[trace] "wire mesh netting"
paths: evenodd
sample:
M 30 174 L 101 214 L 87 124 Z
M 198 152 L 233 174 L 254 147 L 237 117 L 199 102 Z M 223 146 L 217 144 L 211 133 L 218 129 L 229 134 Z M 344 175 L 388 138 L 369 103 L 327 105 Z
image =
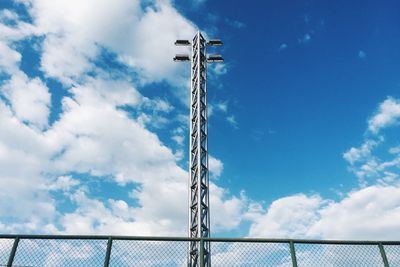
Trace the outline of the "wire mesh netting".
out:
M 212 266 L 283 266 L 291 266 L 291 260 L 289 243 L 270 243 L 228 242 L 211 242 L 211 262 Z
M 0 235 L 0 266 L 29 267 L 47 267 L 82 266 L 86 267 L 103 266 L 119 267 L 132 266 L 158 267 L 165 266 L 187 266 L 189 246 L 190 242 L 196 242 L 199 248 L 201 243 L 199 239 L 179 238 L 129 237 L 49 236 L 11 236 Z M 210 245 L 210 253 L 211 266 L 228 266 L 239 267 L 262 266 L 287 267 L 291 266 L 308 267 L 375 267 L 400 266 L 400 242 L 363 242 L 327 241 L 248 239 L 210 239 L 204 238 L 203 242 Z M 384 265 L 386 257 L 389 265 Z M 12 253 L 14 245 L 16 254 Z M 13 265 L 7 265 L 10 261 Z M 19 238 L 19 243 L 15 241 Z M 196 266 L 200 266 L 198 262 Z
M 338 244 L 295 244 L 297 262 L 299 267 L 313 266 L 318 267 L 322 266 L 331 267 L 342 267 L 346 266 L 359 267 L 372 266 L 370 267 L 378 266 L 383 267 L 383 261 L 378 245 L 360 245 Z
M 35 267 L 40 266 L 50 267 L 83 266 L 87 267 L 102 266 L 104 263 L 105 254 L 106 250 L 107 240 L 71 240 L 49 239 L 21 239 L 19 242 L 18 247 L 13 264 L 13 266 Z
M 384 247 L 386 254 L 388 260 L 389 266 L 400 266 L 400 246 L 394 245 L 385 245 Z
M 189 242 L 183 241 L 159 241 L 137 240 L 114 240 L 112 247 L 112 251 L 110 259 L 110 266 L 163 266 L 186 266 L 187 262 L 187 251 L 188 253 Z
M 10 253 L 11 252 L 14 241 L 14 239 L 0 239 L 0 266 L 6 266 L 7 264 Z

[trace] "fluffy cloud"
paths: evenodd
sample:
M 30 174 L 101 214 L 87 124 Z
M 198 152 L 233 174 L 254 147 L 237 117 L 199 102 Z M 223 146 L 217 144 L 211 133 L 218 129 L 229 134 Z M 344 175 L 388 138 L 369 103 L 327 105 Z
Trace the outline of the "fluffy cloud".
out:
M 320 219 L 311 227 L 309 236 L 319 236 L 331 239 L 364 239 L 387 240 L 396 240 L 400 238 L 399 232 L 400 228 L 396 221 L 400 220 L 400 187 L 396 186 L 372 186 L 348 193 L 348 196 L 339 202 L 333 202 L 328 205 L 319 211 L 320 215 Z
M 36 28 L 31 24 L 20 20 L 18 14 L 12 11 L 6 9 L 1 11 L 0 12 L 0 41 L 4 41 L 4 42 L 8 43 L 20 40 L 38 33 Z
M 400 101 L 397 99 L 390 97 L 388 97 L 385 101 L 381 103 L 376 113 L 368 122 L 368 129 L 373 133 L 377 133 L 382 129 L 389 126 L 400 123 L 399 122 L 400 116 Z
M 211 156 L 209 156 L 209 168 L 210 174 L 212 178 L 216 178 L 220 177 L 221 174 L 223 170 L 223 162 L 220 160 Z
M 254 236 L 259 237 L 263 236 L 274 237 L 302 237 L 307 236 L 310 228 L 318 219 L 318 209 L 323 205 L 323 201 L 320 196 L 315 195 L 309 197 L 303 194 L 301 194 L 282 198 L 277 200 L 276 200 L 271 204 L 266 213 L 258 217 L 255 222 L 251 227 L 250 232 L 250 236 Z
M 360 147 L 353 147 L 343 154 L 343 158 L 350 163 L 350 168 L 356 175 L 359 179 L 360 184 L 364 186 L 368 184 L 367 178 L 375 182 L 383 183 L 385 184 L 394 182 L 398 176 L 398 172 L 400 159 L 398 156 L 396 147 L 385 149 L 384 154 L 381 147 L 383 147 L 391 141 L 386 141 L 381 131 L 388 127 L 397 125 L 400 117 L 400 107 L 399 100 L 392 97 L 389 97 L 380 104 L 376 112 L 368 121 L 367 137 L 364 142 Z M 380 153 L 374 153 L 378 146 L 380 149 Z
M 148 101 L 126 82 L 90 78 L 84 83 L 71 88 L 72 97 L 63 97 L 63 111 L 59 119 L 44 132 L 38 131 L 21 122 L 19 118 L 14 116 L 7 106 L 2 105 L 1 159 L 5 165 L 1 172 L 3 186 L 9 189 L 1 192 L 3 201 L 0 210 L 3 217 L 10 213 L 16 217 L 15 206 L 26 202 L 17 223 L 13 224 L 13 229 L 22 230 L 33 217 L 37 222 L 25 231 L 42 231 L 38 229 L 53 232 L 64 231 L 68 233 L 119 233 L 140 235 L 180 235 L 185 234 L 187 211 L 187 172 L 177 165 L 175 156 L 170 149 L 163 145 L 156 135 L 147 130 L 120 107 L 127 106 L 138 109 Z M 89 197 L 90 190 L 86 188 L 75 178 L 63 174 L 72 173 L 88 173 L 94 177 L 112 176 L 120 186 L 133 183 L 139 186 L 129 195 L 133 198 L 131 204 L 121 199 L 109 199 L 106 203 L 94 197 Z M 241 215 L 245 209 L 246 201 L 244 197 L 230 197 L 224 189 L 212 184 L 212 192 L 211 205 L 216 215 L 212 222 L 216 229 L 231 229 L 241 223 Z M 76 208 L 73 212 L 62 214 L 57 209 L 57 199 L 52 199 L 52 192 L 62 191 Z M 221 174 L 223 165 L 219 160 L 214 173 Z M 12 200 L 16 193 L 25 195 L 20 201 Z M 126 208 L 126 215 L 122 216 L 120 210 Z M 112 91 L 106 89 L 111 87 L 118 88 Z M 16 167 L 23 162 L 24 168 Z M 154 109 L 159 109 L 157 104 Z
M 0 102 L 0 186 L 2 189 L 0 193 L 0 221 L 7 218 L 13 222 L 7 225 L 4 232 L 29 231 L 36 231 L 45 225 L 55 217 L 55 203 L 44 188 L 47 181 L 41 174 L 45 169 L 52 151 L 51 147 L 45 140 L 42 134 L 19 121 L 12 113 L 7 106 Z
M 45 36 L 41 61 L 41 67 L 47 75 L 61 80 L 67 85 L 91 71 L 95 71 L 96 67 L 93 61 L 104 49 L 115 55 L 117 60 L 133 68 L 139 72 L 139 81 L 144 82 L 150 82 L 166 80 L 176 85 L 186 84 L 187 73 L 183 70 L 184 66 L 179 64 L 174 64 L 171 59 L 176 52 L 173 44 L 176 39 L 183 38 L 191 38 L 195 32 L 194 25 L 177 12 L 168 1 L 155 1 L 149 5 L 145 5 L 136 0 L 122 0 L 114 1 L 111 6 L 109 1 L 104 0 L 98 1 L 92 0 L 83 2 L 76 0 L 72 1 L 61 0 L 57 1 L 31 0 L 28 5 L 35 24 Z
M 58 143 L 60 152 L 53 159 L 54 168 L 63 172 L 77 171 L 83 173 L 89 173 L 95 176 L 114 175 L 118 183 L 123 184 L 130 182 L 143 182 L 149 180 L 154 181 L 159 176 L 181 176 L 180 168 L 175 165 L 175 159 L 173 153 L 161 143 L 156 135 L 150 132 L 137 122 L 129 118 L 128 114 L 121 110 L 117 110 L 115 106 L 124 105 L 136 106 L 139 102 L 139 95 L 133 88 L 121 82 L 111 82 L 120 88 L 115 91 L 103 91 L 102 88 L 106 89 L 110 82 L 98 81 L 73 88 L 74 98 L 64 98 L 63 105 L 63 113 L 60 118 L 47 133 L 48 138 L 54 140 L 59 139 Z
M 36 28 L 32 25 L 28 23 L 21 21 L 16 13 L 6 9 L 0 11 L 0 74 L 3 73 L 12 74 L 18 71 L 21 58 L 21 54 L 13 47 L 13 43 L 15 42 L 31 36 L 36 33 Z
M 21 58 L 21 54 L 17 52 L 18 51 L 12 49 L 7 45 L 3 42 L 0 41 L 0 74 L 1 72 L 5 72 L 7 73 L 16 71 Z
M 274 201 L 266 212 L 255 219 L 255 221 L 250 230 L 250 235 L 258 237 L 317 238 L 329 239 L 374 240 L 396 240 L 400 238 L 399 232 L 400 228 L 396 222 L 400 219 L 400 186 L 382 186 L 374 185 L 350 192 L 343 199 L 336 201 L 323 199 L 317 195 L 306 196 L 302 194 L 282 198 Z
M 66 233 L 83 234 L 97 234 L 101 233 L 106 234 L 119 234 L 123 233 L 126 235 L 144 235 L 177 234 L 171 228 L 167 226 L 165 222 L 154 221 L 147 218 L 143 218 L 145 221 L 138 219 L 137 209 L 130 207 L 124 200 L 114 200 L 110 199 L 105 203 L 98 200 L 89 198 L 84 191 L 80 190 L 71 195 L 72 200 L 76 203 L 78 207 L 74 212 L 64 214 L 60 220 L 62 226 Z
M 22 72 L 18 72 L 12 76 L 12 78 L 1 87 L 4 95 L 9 101 L 16 116 L 20 120 L 36 126 L 41 129 L 45 128 L 48 123 L 48 118 L 50 110 L 50 94 L 46 85 L 38 78 L 30 79 Z
M 156 1 L 146 4 L 136 1 L 120 0 L 110 5 L 110 1 L 61 1 L 28 0 L 23 2 L 32 18 L 32 23 L 24 22 L 12 11 L 3 11 L 0 15 L 0 52 L 0 70 L 7 74 L 1 89 L 4 97 L 0 103 L 0 184 L 3 189 L 0 194 L 0 228 L 2 232 L 95 233 L 145 235 L 185 235 L 187 225 L 187 172 L 179 166 L 177 156 L 148 127 L 163 127 L 169 122 L 163 116 L 175 109 L 165 99 L 144 97 L 133 85 L 164 80 L 172 84 L 186 85 L 187 73 L 180 71 L 183 66 L 173 64 L 171 59 L 176 49 L 173 45 L 175 39 L 188 38 L 194 35 L 194 25 L 177 12 L 168 1 Z M 227 190 L 211 183 L 212 195 L 211 204 L 216 215 L 211 224 L 216 229 L 231 229 L 239 224 L 247 202 L 246 196 L 231 196 Z M 28 77 L 19 67 L 23 55 L 14 48 L 18 42 L 33 35 L 41 38 L 33 42 L 40 59 L 40 69 L 45 77 Z M 108 179 L 120 187 L 130 186 L 135 188 L 128 195 L 105 200 L 94 193 L 82 177 L 95 180 Z M 43 79 L 50 77 L 62 83 L 65 91 L 61 99 L 61 110 L 56 121 L 49 125 L 50 101 L 52 90 L 48 89 Z M 105 68 L 95 62 L 105 55 L 124 67 L 117 69 Z M 211 158 L 212 172 L 217 176 L 222 175 L 222 161 Z M 136 75 L 133 80 L 120 73 L 127 68 Z M 179 124 L 175 136 L 183 136 L 184 126 Z M 62 205 L 69 206 L 68 213 L 63 210 Z M 182 143 L 184 139 L 177 139 L 178 144 Z
M 343 154 L 343 158 L 347 161 L 352 165 L 357 162 L 361 160 L 365 160 L 367 158 L 371 157 L 371 153 L 374 148 L 380 143 L 374 140 L 368 140 L 358 148 L 353 147 L 351 148 Z M 381 141 L 383 141 L 382 138 Z
M 306 195 L 302 194 L 284 197 L 274 201 L 265 212 L 257 207 L 250 217 L 253 222 L 249 232 L 251 236 L 295 237 L 333 239 L 354 239 L 391 240 L 400 238 L 400 228 L 395 222 L 399 220 L 400 214 L 400 189 L 399 178 L 400 158 L 398 152 L 398 147 L 391 147 L 384 153 L 376 153 L 377 148 L 388 142 L 381 136 L 373 135 L 359 147 L 353 147 L 344 153 L 343 157 L 350 165 L 350 170 L 354 172 L 359 179 L 359 186 L 346 194 L 338 200 L 325 199 L 318 195 Z M 378 111 L 369 121 L 368 130 L 376 134 L 384 128 L 394 124 L 397 119 L 396 110 L 397 100 L 390 97 L 380 104 Z
M 220 187 L 219 187 L 212 183 L 210 183 L 210 203 L 211 225 L 211 229 L 216 232 L 223 231 L 228 231 L 238 227 L 241 222 L 245 219 L 245 215 L 247 211 L 248 207 L 250 203 L 243 191 L 240 196 L 229 196 L 229 191 Z

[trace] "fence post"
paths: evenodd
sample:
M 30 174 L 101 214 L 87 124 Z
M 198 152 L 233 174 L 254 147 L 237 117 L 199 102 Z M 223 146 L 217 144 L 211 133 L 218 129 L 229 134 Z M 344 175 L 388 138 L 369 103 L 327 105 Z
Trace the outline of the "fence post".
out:
M 112 245 L 112 239 L 110 236 L 107 243 L 107 246 L 105 258 L 104 263 L 104 267 L 109 267 L 110 258 Z
M 199 265 L 200 267 L 204 267 L 205 266 L 204 263 L 204 239 L 202 238 L 200 238 L 200 242 L 199 247 L 200 247 L 199 254 Z
M 378 244 L 379 248 L 382 258 L 384 265 L 384 267 L 389 267 L 389 265 L 387 257 L 382 243 L 380 243 Z
M 297 267 L 297 261 L 296 256 L 295 249 L 293 241 L 290 241 L 290 250 L 292 262 L 293 267 Z
M 19 237 L 16 237 L 13 244 L 12 250 L 11 250 L 7 265 L 7 267 L 11 267 L 13 263 L 16 253 L 16 252 L 18 245 L 19 241 Z

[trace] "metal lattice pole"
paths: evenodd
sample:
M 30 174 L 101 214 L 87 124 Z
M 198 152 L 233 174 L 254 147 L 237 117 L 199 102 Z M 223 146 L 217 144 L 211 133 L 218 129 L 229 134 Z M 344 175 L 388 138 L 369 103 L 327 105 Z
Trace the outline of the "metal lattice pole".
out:
M 205 40 L 199 32 L 193 40 L 192 51 L 192 66 L 190 116 L 190 144 L 189 159 L 190 165 L 189 170 L 190 174 L 189 183 L 190 200 L 189 215 L 189 237 L 209 237 L 210 231 L 209 200 L 208 175 L 208 160 L 207 127 L 206 79 Z M 197 242 L 191 242 L 190 249 L 190 266 L 195 266 L 198 260 L 199 250 Z M 209 245 L 208 242 L 204 250 L 204 256 L 208 259 Z
M 190 114 L 189 178 L 189 237 L 196 238 L 210 237 L 209 187 L 208 152 L 208 139 L 207 106 L 206 69 L 207 62 L 219 62 L 224 61 L 220 55 L 210 55 L 207 60 L 206 51 L 207 45 L 220 45 L 223 43 L 218 40 L 210 40 L 208 43 L 199 31 L 193 39 L 192 45 L 191 68 Z M 189 247 L 188 266 L 200 266 L 198 265 L 210 266 L 210 246 L 209 242 L 201 242 L 191 241 Z M 188 61 L 190 56 L 184 55 L 177 55 L 174 60 L 177 61 Z M 177 40 L 176 45 L 190 45 L 190 42 L 186 40 Z

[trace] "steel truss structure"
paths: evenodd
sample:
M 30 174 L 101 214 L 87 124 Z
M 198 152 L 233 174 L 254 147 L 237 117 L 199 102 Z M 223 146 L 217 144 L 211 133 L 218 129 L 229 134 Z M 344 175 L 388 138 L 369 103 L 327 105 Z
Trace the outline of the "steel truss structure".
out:
M 206 238 L 210 237 L 209 187 L 208 150 L 208 133 L 207 110 L 207 103 L 206 70 L 207 62 L 219 62 L 224 61 L 220 55 L 210 55 L 207 60 L 206 49 L 207 45 L 220 45 L 223 43 L 218 40 L 211 40 L 207 42 L 201 33 L 197 32 L 192 42 L 191 69 L 190 120 L 189 175 L 189 238 Z M 211 266 L 210 259 L 210 243 L 190 242 L 188 261 L 188 266 Z M 177 55 L 174 60 L 177 61 L 188 61 L 190 56 L 182 55 Z M 177 40 L 176 45 L 190 45 L 190 42 L 186 40 Z
M 206 60 L 205 49 L 206 51 L 206 41 L 199 32 L 193 39 L 192 52 L 191 87 L 190 112 L 190 151 L 189 160 L 190 164 L 189 171 L 190 175 L 189 182 L 189 237 L 210 237 L 209 193 L 208 160 L 208 136 L 207 117 Z M 199 254 L 198 243 L 191 242 L 190 247 L 189 266 L 197 266 Z M 207 242 L 204 252 L 204 260 L 207 267 L 209 262 L 209 245 Z

